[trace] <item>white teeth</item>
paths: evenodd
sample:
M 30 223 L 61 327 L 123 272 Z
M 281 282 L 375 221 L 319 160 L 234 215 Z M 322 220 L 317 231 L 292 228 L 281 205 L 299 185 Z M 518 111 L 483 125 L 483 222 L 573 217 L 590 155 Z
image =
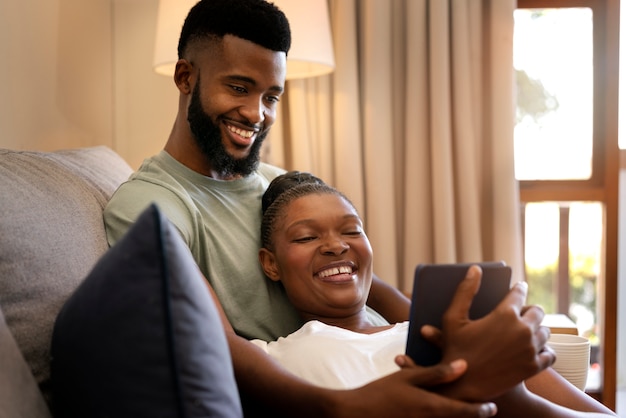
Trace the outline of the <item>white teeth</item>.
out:
M 250 138 L 254 133 L 254 131 L 245 130 L 231 126 L 228 127 L 230 131 L 235 133 L 241 136 L 246 138 Z
M 326 277 L 339 274 L 348 274 L 352 273 L 352 269 L 350 267 L 346 266 L 340 266 L 342 267 L 337 267 L 328 269 L 320 272 L 318 275 L 323 278 Z

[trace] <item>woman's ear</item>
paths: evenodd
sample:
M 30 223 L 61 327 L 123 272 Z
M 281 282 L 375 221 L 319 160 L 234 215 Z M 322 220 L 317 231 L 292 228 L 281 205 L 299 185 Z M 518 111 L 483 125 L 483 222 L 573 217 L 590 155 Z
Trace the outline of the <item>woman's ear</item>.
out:
M 278 268 L 274 254 L 265 248 L 261 248 L 258 255 L 261 266 L 265 273 L 271 280 L 276 281 L 280 281 L 280 277 L 279 273 Z
M 192 92 L 191 82 L 192 74 L 192 64 L 185 59 L 179 59 L 175 65 L 175 71 L 173 77 L 176 85 L 181 93 L 188 95 Z

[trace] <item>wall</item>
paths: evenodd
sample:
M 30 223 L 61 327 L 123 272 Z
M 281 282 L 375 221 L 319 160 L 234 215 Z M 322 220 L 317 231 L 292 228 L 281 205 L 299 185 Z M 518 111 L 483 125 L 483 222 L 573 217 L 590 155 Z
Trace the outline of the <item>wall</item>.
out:
M 0 124 L 1 130 L 0 147 L 16 149 L 45 151 L 84 146 L 105 145 L 115 149 L 136 169 L 144 158 L 158 152 L 165 143 L 175 116 L 178 95 L 172 79 L 154 74 L 151 66 L 158 0 L 1 0 L 0 5 L 0 80 Z
M 176 114 L 178 101 L 178 92 L 172 78 L 156 74 L 152 70 L 152 61 L 158 4 L 158 0 L 113 0 L 113 25 L 114 63 L 113 67 L 114 81 L 114 149 L 128 161 L 136 169 L 143 159 L 156 153 L 163 148 L 170 132 Z
M 111 0 L 1 0 L 0 5 L 0 54 L 2 61 L 0 68 L 0 125 L 2 133 L 0 137 L 0 147 L 19 149 L 52 150 L 56 149 L 100 144 L 111 145 L 113 136 L 112 123 L 112 112 L 113 106 L 112 87 Z

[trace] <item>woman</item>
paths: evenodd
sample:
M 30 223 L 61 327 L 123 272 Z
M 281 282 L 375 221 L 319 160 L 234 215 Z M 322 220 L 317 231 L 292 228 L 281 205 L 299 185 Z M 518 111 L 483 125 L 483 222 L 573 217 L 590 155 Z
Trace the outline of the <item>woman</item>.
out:
M 364 309 L 372 279 L 373 253 L 361 219 L 352 203 L 340 192 L 307 173 L 291 172 L 277 178 L 270 186 L 263 201 L 262 246 L 259 252 L 259 261 L 270 280 L 282 282 L 292 303 L 306 322 L 302 328 L 287 337 L 269 343 L 254 341 L 293 373 L 318 385 L 335 388 L 354 388 L 404 367 L 416 367 L 408 357 L 403 355 L 408 329 L 408 322 L 376 327 L 370 323 Z M 522 382 L 494 400 L 498 408 L 498 416 L 517 417 L 564 417 L 615 416 L 611 411 L 571 385 L 552 371 L 546 371 L 528 380 L 528 386 Z M 469 279 L 479 284 L 480 271 L 476 266 L 470 269 Z M 433 338 L 438 333 L 431 331 Z

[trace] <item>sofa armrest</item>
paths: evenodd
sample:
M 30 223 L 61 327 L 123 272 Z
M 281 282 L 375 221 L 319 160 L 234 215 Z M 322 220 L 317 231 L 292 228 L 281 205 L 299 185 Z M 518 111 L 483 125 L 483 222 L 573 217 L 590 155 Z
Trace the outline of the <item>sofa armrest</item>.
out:
M 107 147 L 97 147 L 55 152 L 35 152 L 0 149 L 0 263 L 0 304 L 4 312 L 7 324 L 35 378 L 46 394 L 49 377 L 49 354 L 53 323 L 61 306 L 87 274 L 98 259 L 108 248 L 102 216 L 103 208 L 117 187 L 131 174 L 132 170 L 121 157 Z

